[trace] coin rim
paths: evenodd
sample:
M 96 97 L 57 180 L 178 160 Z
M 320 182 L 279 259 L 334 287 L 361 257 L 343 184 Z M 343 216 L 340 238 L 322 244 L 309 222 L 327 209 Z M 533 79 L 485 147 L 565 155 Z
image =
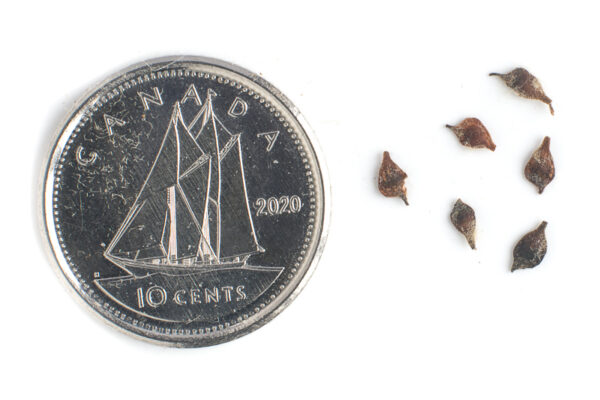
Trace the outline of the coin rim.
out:
M 320 144 L 313 130 L 295 105 L 276 87 L 258 75 L 238 65 L 210 57 L 182 55 L 180 56 L 167 56 L 149 59 L 124 67 L 95 84 L 85 91 L 73 104 L 55 129 L 48 149 L 40 178 L 38 200 L 39 220 L 44 238 L 43 243 L 50 262 L 58 276 L 78 302 L 85 304 L 85 309 L 107 324 L 130 336 L 151 343 L 172 347 L 203 347 L 230 341 L 250 333 L 266 324 L 278 315 L 293 302 L 311 278 L 323 252 L 329 231 L 329 225 L 331 217 L 331 190 L 328 170 Z M 84 295 L 77 279 L 71 279 L 66 273 L 72 269 L 69 265 L 63 265 L 57 256 L 51 240 L 48 220 L 53 218 L 53 213 L 48 204 L 47 194 L 48 190 L 53 191 L 53 181 L 50 187 L 48 178 L 59 162 L 59 158 L 53 159 L 59 141 L 76 115 L 80 113 L 92 95 L 99 91 L 103 87 L 123 75 L 144 67 L 150 68 L 155 64 L 183 62 L 200 63 L 219 67 L 239 74 L 257 84 L 282 103 L 296 120 L 304 132 L 313 150 L 315 162 L 319 169 L 322 188 L 322 218 L 320 235 L 310 262 L 303 275 L 289 295 L 281 300 L 280 304 L 251 323 L 242 321 L 239 328 L 218 337 L 204 337 L 200 335 L 196 338 L 191 339 L 187 337 L 183 340 L 176 340 L 177 336 L 171 336 L 169 340 L 146 335 L 141 332 L 131 330 L 119 324 L 108 315 L 100 312 Z

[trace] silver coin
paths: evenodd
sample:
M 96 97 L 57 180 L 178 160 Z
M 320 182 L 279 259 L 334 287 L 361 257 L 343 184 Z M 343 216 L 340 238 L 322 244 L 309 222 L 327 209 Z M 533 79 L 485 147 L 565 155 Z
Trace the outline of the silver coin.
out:
M 50 246 L 63 275 L 86 303 L 109 322 L 141 338 L 181 346 L 205 346 L 230 340 L 256 329 L 281 312 L 302 289 L 315 266 L 326 239 L 328 185 L 312 134 L 297 109 L 274 87 L 258 76 L 226 62 L 198 57 L 171 57 L 147 61 L 123 70 L 94 88 L 75 108 L 57 134 L 47 168 L 43 192 L 43 214 Z

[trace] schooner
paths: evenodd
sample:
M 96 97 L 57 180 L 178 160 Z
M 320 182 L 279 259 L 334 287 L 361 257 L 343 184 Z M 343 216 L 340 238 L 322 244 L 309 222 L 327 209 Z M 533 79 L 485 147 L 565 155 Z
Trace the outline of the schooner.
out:
M 209 89 L 205 103 L 189 125 L 184 122 L 179 102 L 175 103 L 159 150 L 135 201 L 104 253 L 107 259 L 130 273 L 148 273 L 154 271 L 173 273 L 195 272 L 201 270 L 244 266 L 250 255 L 264 251 L 257 241 L 248 200 L 239 134 L 232 134 L 214 113 L 212 102 L 213 91 Z

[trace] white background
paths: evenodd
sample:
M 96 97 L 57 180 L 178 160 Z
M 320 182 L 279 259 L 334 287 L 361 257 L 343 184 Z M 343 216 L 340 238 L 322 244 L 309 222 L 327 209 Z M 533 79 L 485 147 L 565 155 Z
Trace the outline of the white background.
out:
M 600 266 L 598 260 L 598 173 L 600 65 L 598 11 L 584 2 L 515 1 L 377 2 L 144 1 L 136 4 L 123 1 L 5 3 L 0 18 L 0 41 L 4 59 L 0 65 L 1 155 L 1 329 L 0 398 L 212 398 L 234 398 L 597 399 L 600 395 Z M 328 245 L 310 284 L 289 308 L 264 328 L 233 342 L 205 349 L 174 349 L 148 344 L 117 332 L 78 304 L 54 271 L 44 253 L 38 216 L 39 178 L 53 131 L 77 98 L 95 82 L 128 65 L 152 57 L 181 54 L 204 55 L 233 62 L 258 73 L 282 90 L 302 111 L 318 135 L 329 166 L 333 196 L 333 216 Z M 538 269 L 509 273 L 512 249 L 519 237 L 547 219 L 548 254 Z M 525 66 L 540 79 L 557 112 L 553 118 L 544 104 L 519 98 L 488 72 L 505 72 L 517 66 Z M 523 175 L 524 164 L 545 135 L 551 136 L 557 175 L 541 197 Z M 398 199 L 385 199 L 377 192 L 376 177 L 382 151 L 386 149 L 407 173 L 409 208 Z M 465 149 L 444 125 L 471 116 L 481 118 L 498 146 L 495 152 Z M 475 208 L 478 220 L 478 250 L 473 252 L 449 222 L 450 208 L 458 196 Z

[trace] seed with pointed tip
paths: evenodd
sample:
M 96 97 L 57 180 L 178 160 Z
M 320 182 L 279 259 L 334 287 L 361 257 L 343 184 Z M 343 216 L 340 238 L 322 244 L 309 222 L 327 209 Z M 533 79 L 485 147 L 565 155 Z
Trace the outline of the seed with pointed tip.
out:
M 503 79 L 507 86 L 514 90 L 519 96 L 529 99 L 539 100 L 545 103 L 549 106 L 551 114 L 554 115 L 554 110 L 552 106 L 552 101 L 545 93 L 540 83 L 536 77 L 523 68 L 517 68 L 506 74 L 494 73 L 488 74 L 491 76 L 498 76 Z
M 456 126 L 446 125 L 446 127 L 452 130 L 458 138 L 461 144 L 468 147 L 477 148 L 487 148 L 494 152 L 496 146 L 493 142 L 491 136 L 488 131 L 480 120 L 476 118 L 466 118 L 457 125 Z
M 543 140 L 542 144 L 533 153 L 525 168 L 524 172 L 527 179 L 537 187 L 540 194 L 542 193 L 544 189 L 553 179 L 555 175 L 555 169 L 552 156 L 549 149 L 550 143 L 550 138 L 546 136 Z
M 533 268 L 540 264 L 546 254 L 547 248 L 547 243 L 545 235 L 545 229 L 547 225 L 547 221 L 543 221 L 538 227 L 521 238 L 515 247 L 513 253 L 513 263 L 511 268 L 511 272 L 520 269 Z
M 406 194 L 406 190 L 404 182 L 408 175 L 395 163 L 390 158 L 389 152 L 385 151 L 383 154 L 383 160 L 379 171 L 378 184 L 379 190 L 385 197 L 399 197 L 408 205 Z
M 472 249 L 476 250 L 475 239 L 476 220 L 474 210 L 467 204 L 458 199 L 455 203 L 450 215 L 451 222 L 457 229 L 460 232 L 464 235 Z

